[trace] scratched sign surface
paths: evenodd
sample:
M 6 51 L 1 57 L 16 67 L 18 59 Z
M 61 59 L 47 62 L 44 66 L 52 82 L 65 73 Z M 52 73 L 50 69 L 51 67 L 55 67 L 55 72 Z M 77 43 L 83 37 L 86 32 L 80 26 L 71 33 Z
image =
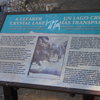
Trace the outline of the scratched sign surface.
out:
M 1 28 L 1 33 L 33 33 L 31 32 L 38 33 L 56 33 L 60 34 L 58 33 L 67 34 L 99 34 L 100 32 L 100 12 L 95 12 L 97 13 L 55 13 L 51 14 L 53 13 L 45 14 L 23 14 L 11 15 L 7 15 L 7 16 L 3 25 L 2 30 Z

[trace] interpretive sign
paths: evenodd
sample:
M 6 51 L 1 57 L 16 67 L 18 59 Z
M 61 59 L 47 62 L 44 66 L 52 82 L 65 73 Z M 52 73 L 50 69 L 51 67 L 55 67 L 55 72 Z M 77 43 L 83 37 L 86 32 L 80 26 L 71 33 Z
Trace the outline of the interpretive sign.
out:
M 1 29 L 0 40 L 0 84 L 3 84 L 2 83 L 24 87 L 29 87 L 49 89 L 63 91 L 74 92 L 78 93 L 89 94 L 100 95 L 100 26 L 100 12 L 88 12 L 90 13 L 85 12 L 83 13 L 63 13 L 29 14 L 6 14 L 5 19 Z

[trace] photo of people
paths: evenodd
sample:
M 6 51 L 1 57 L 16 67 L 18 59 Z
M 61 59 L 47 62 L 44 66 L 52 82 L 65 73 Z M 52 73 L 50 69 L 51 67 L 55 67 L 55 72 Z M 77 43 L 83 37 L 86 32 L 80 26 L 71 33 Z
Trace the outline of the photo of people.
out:
M 33 74 L 43 74 L 54 75 L 59 76 L 61 75 L 63 63 L 66 50 L 68 39 L 68 37 L 50 36 L 41 36 L 39 37 L 38 38 L 38 39 L 35 50 L 33 56 L 32 62 L 28 73 L 29 76 L 33 76 Z

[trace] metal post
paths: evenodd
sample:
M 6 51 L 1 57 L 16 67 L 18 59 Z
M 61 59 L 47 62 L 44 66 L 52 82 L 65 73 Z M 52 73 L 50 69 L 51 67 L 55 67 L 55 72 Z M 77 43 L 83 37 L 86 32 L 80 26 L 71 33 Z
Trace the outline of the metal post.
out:
M 83 95 L 83 100 L 96 100 L 94 95 Z
M 1 11 L 1 5 L 0 7 L 0 13 Z
M 4 85 L 3 89 L 4 93 L 4 100 L 18 100 L 18 96 L 17 89 L 12 87 L 5 87 Z

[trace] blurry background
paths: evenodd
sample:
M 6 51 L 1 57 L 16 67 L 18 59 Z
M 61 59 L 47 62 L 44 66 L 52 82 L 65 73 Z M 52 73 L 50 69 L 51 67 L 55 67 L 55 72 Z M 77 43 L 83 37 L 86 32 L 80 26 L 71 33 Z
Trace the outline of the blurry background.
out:
M 34 11 L 32 12 L 37 11 L 54 11 L 71 10 L 88 9 L 100 9 L 100 0 L 0 0 L 0 23 L 2 19 L 2 14 L 5 12 L 29 12 Z M 78 95 L 77 93 L 74 97 L 71 97 L 69 94 L 65 93 L 56 92 L 40 90 L 28 89 L 19 89 L 18 92 L 19 96 L 19 100 L 82 100 L 82 95 Z M 3 91 L 1 86 L 0 89 L 0 100 L 4 100 Z M 96 100 L 100 100 L 100 97 L 96 97 Z
M 2 11 L 15 12 L 19 12 L 26 11 L 30 12 L 31 11 L 44 11 L 59 10 L 68 10 L 83 9 L 100 9 L 100 0 L 0 0 L 0 5 L 2 9 Z

